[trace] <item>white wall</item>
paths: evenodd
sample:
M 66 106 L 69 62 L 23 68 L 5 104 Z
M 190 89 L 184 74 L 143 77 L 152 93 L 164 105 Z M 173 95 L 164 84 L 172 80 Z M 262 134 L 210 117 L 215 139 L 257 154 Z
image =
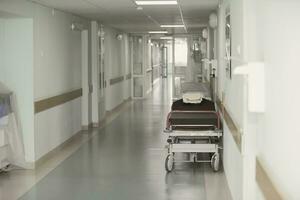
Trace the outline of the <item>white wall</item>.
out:
M 158 42 L 153 42 L 152 50 L 153 68 L 153 80 L 152 84 L 155 84 L 159 80 L 161 76 L 162 66 L 162 49 L 160 47 Z
M 11 90 L 15 93 L 17 102 L 17 113 L 20 118 L 20 124 L 22 132 L 26 154 L 26 160 L 30 162 L 34 161 L 34 125 L 33 118 L 34 114 L 33 103 L 34 96 L 33 91 L 33 21 L 30 19 L 7 18 L 5 19 L 0 19 L 0 81 L 6 85 Z
M 152 82 L 151 84 L 152 79 L 152 75 L 151 60 L 151 46 L 150 37 L 148 35 L 144 35 L 143 37 L 144 51 L 144 69 L 145 73 L 144 82 L 144 89 L 146 93 L 144 94 L 146 95 L 150 93 L 152 89 Z
M 72 22 L 80 23 L 89 28 L 89 21 L 85 19 L 63 12 L 26 1 L 10 0 L 2 0 L 0 3 L 0 11 L 3 11 L 31 19 L 31 30 L 33 26 L 31 41 L 26 39 L 26 42 L 31 42 L 34 46 L 31 51 L 26 51 L 34 55 L 26 57 L 33 59 L 29 70 L 20 75 L 19 81 L 26 80 L 26 83 L 19 87 L 31 88 L 31 99 L 25 103 L 31 106 L 21 106 L 33 113 L 33 102 L 39 100 L 62 94 L 74 90 L 81 88 L 81 36 L 80 32 L 73 32 L 70 28 Z M 31 130 L 24 131 L 24 138 L 26 149 L 27 161 L 32 162 L 37 160 L 71 137 L 76 133 L 81 130 L 81 99 L 79 98 L 72 101 L 42 112 L 37 114 L 33 117 L 26 117 L 25 120 L 34 119 L 34 124 L 25 122 L 26 126 L 31 126 Z M 120 41 L 116 39 L 116 35 L 121 32 L 113 28 L 105 27 L 105 78 L 107 82 L 106 95 L 106 110 L 111 110 L 123 102 L 125 98 L 130 97 L 130 80 L 125 80 L 125 76 L 130 72 L 129 67 L 127 63 L 128 55 L 120 53 L 129 48 L 127 35 L 125 34 L 125 40 Z M 124 81 L 110 86 L 109 79 L 124 76 Z M 17 34 L 23 34 L 24 31 L 17 31 L 10 36 L 15 38 Z M 19 51 L 26 47 L 30 48 L 30 45 L 22 45 Z M 21 62 L 21 57 L 13 62 Z M 19 36 L 17 41 L 25 37 Z M 5 74 L 2 71 L 0 76 Z M 25 79 L 24 74 L 28 75 Z M 19 29 L 24 28 L 21 25 Z
M 230 131 L 225 123 L 223 123 L 224 127 L 223 144 L 224 148 L 223 153 L 223 166 L 225 170 L 226 175 L 229 186 L 233 199 L 237 200 L 241 200 L 243 199 L 242 194 L 242 187 L 243 183 L 242 174 L 242 167 L 243 169 L 242 162 L 242 158 L 240 153 L 230 132 Z
M 123 33 L 119 31 L 113 28 L 112 28 L 105 26 L 105 63 L 108 68 L 108 75 L 112 78 L 118 77 L 123 75 L 124 71 L 124 69 L 125 68 L 119 67 L 123 65 L 123 63 L 121 63 L 122 59 L 121 48 L 122 44 L 122 40 L 118 40 L 117 38 L 117 34 Z
M 36 8 L 35 23 L 36 26 L 35 31 L 35 97 L 37 99 L 41 99 L 69 91 L 75 89 L 81 88 L 81 36 L 80 32 L 70 30 L 70 24 L 74 21 L 80 21 L 82 20 L 73 16 L 62 12 L 56 11 L 55 10 L 54 15 L 50 9 L 43 7 Z
M 300 161 L 298 154 L 300 150 L 298 143 L 300 137 L 296 127 L 298 118 L 300 96 L 296 89 L 300 82 L 298 77 L 299 71 L 299 61 L 298 57 L 300 38 L 299 15 L 300 2 L 295 0 L 279 1 L 268 0 L 264 1 L 256 0 L 245 0 L 241 1 L 233 0 L 223 1 L 222 7 L 219 11 L 219 22 L 221 26 L 218 27 L 218 50 L 219 70 L 218 75 L 219 81 L 218 94 L 220 98 L 225 92 L 225 104 L 235 121 L 244 130 L 243 143 L 245 152 L 241 154 L 234 147 L 234 143 L 228 129 L 224 128 L 224 168 L 231 192 L 234 199 L 264 199 L 260 189 L 255 183 L 255 162 L 253 158 L 258 157 L 274 184 L 285 199 L 300 199 L 299 187 L 300 183 L 300 174 L 298 168 Z M 224 29 L 222 22 L 226 6 L 230 6 L 231 12 L 232 42 L 233 58 L 234 56 L 233 68 L 240 64 L 255 61 L 264 61 L 266 69 L 265 80 L 266 110 L 263 114 L 250 113 L 243 107 L 246 102 L 243 89 L 246 79 L 242 77 L 233 77 L 232 81 L 225 77 L 224 62 L 224 42 Z M 244 196 L 248 192 L 251 196 Z M 242 49 L 240 55 L 238 49 Z M 253 152 L 246 151 L 251 149 Z
M 128 85 L 128 79 L 126 82 L 126 75 L 129 69 L 128 64 L 128 59 L 129 47 L 128 43 L 129 41 L 126 34 L 123 34 L 123 40 L 117 40 L 117 34 L 122 34 L 122 32 L 113 28 L 105 26 L 105 37 L 104 41 L 105 49 L 105 71 L 107 83 L 106 94 L 106 110 L 108 111 L 112 110 L 119 105 L 124 101 L 124 97 L 129 97 L 128 91 L 124 90 L 124 85 Z M 109 84 L 109 80 L 115 78 L 122 77 L 120 76 L 124 76 L 124 80 L 118 83 L 111 85 Z M 127 56 L 124 52 L 126 48 Z
M 172 43 L 170 44 L 168 44 L 166 45 L 168 49 L 168 74 L 170 74 L 170 76 L 173 72 L 173 47 Z
M 119 77 L 124 75 L 123 69 L 121 63 L 121 41 L 117 40 L 116 36 L 119 32 L 118 31 L 114 29 L 109 27 L 105 27 L 105 37 L 104 41 L 105 47 L 105 71 L 107 83 L 106 94 L 106 110 L 111 110 L 123 102 L 123 90 L 122 83 L 120 82 L 116 84 L 112 85 L 110 85 L 110 79 Z
M 123 93 L 123 99 L 126 100 L 131 97 L 131 79 L 126 79 L 126 75 L 130 74 L 131 73 L 130 58 L 130 50 L 129 37 L 127 34 L 123 34 L 122 48 L 121 52 L 122 56 L 122 62 L 124 66 L 124 72 L 125 78 L 124 76 Z
M 70 28 L 71 22 L 76 22 L 84 24 L 88 27 L 88 21 L 70 14 L 48 8 L 32 3 L 26 1 L 10 0 L 4 0 L 0 2 L 0 10 L 12 13 L 18 15 L 33 19 L 33 28 L 34 47 L 33 54 L 34 60 L 32 77 L 25 79 L 29 82 L 34 80 L 33 86 L 34 90 L 34 99 L 31 100 L 32 110 L 33 113 L 33 102 L 42 99 L 50 97 L 81 88 L 81 36 L 79 32 L 72 32 Z M 34 145 L 31 145 L 35 152 L 30 151 L 25 148 L 29 163 L 35 161 L 65 141 L 77 132 L 81 130 L 81 105 L 80 98 L 48 110 L 44 111 L 35 115 L 34 120 L 34 139 L 25 137 L 23 140 L 34 141 Z
M 35 22 L 35 57 L 34 82 L 35 100 L 43 99 L 81 88 L 81 36 L 80 32 L 71 31 L 70 24 L 75 21 L 83 23 L 87 23 L 80 18 L 58 11 L 53 12 L 51 9 L 39 6 L 36 10 L 34 18 Z M 70 102 L 66 103 L 62 105 L 35 115 L 35 128 L 36 160 L 37 160 L 60 144 L 67 140 L 73 135 L 81 130 L 81 103 L 79 98 Z M 54 128 L 48 128 L 51 124 Z
M 99 25 L 97 21 L 92 21 L 91 24 L 91 32 L 90 36 L 91 40 L 91 47 L 90 45 L 91 53 L 91 70 L 92 88 L 93 88 L 91 96 L 92 97 L 91 101 L 92 113 L 92 120 L 93 126 L 97 126 L 100 120 L 104 117 L 105 113 L 105 108 L 104 110 L 105 105 L 103 99 L 99 98 L 102 96 L 101 92 L 100 83 L 99 85 L 100 81 L 101 65 L 100 64 L 101 60 L 99 60 L 99 56 L 102 56 L 98 53 L 102 53 L 100 49 L 99 50 L 100 45 L 99 44 L 100 42 L 98 34 L 99 30 Z
M 82 90 L 81 105 L 82 122 L 81 124 L 84 129 L 87 129 L 92 122 L 92 117 L 91 119 L 92 114 L 90 109 L 91 105 L 90 104 L 91 100 L 90 87 L 90 81 L 89 76 L 90 78 L 89 61 L 89 34 L 88 30 L 84 30 L 82 31 L 81 32 L 81 67 L 81 74 Z
M 225 102 L 223 102 L 234 121 L 240 128 L 244 128 L 244 101 L 245 103 L 243 85 L 244 83 L 242 78 L 232 75 L 231 79 L 226 75 L 225 64 L 225 17 L 227 10 L 230 10 L 232 33 L 232 71 L 239 65 L 241 64 L 244 59 L 244 54 L 243 50 L 244 46 L 243 35 L 243 1 L 237 0 L 225 0 L 221 5 L 221 6 L 218 10 L 218 70 L 218 97 Z M 230 132 L 225 123 L 224 134 L 224 153 L 223 158 L 224 168 L 229 187 L 230 188 L 233 199 L 238 200 L 243 199 L 243 157 L 236 144 Z M 242 49 L 239 53 L 238 49 Z
M 299 117 L 300 107 L 299 109 L 300 95 L 296 88 L 300 83 L 299 75 L 300 71 L 299 65 L 300 39 L 300 30 L 299 23 L 300 15 L 299 10 L 300 6 L 300 2 L 295 0 L 277 1 L 266 0 L 253 2 L 251 9 L 257 20 L 253 22 L 253 32 L 256 37 L 250 38 L 251 47 L 249 50 L 251 53 L 251 59 L 257 59 L 265 62 L 266 72 L 265 76 L 266 104 L 266 109 L 265 113 L 258 115 L 251 114 L 257 121 L 256 125 L 257 129 L 257 155 L 274 183 L 285 199 L 289 199 L 293 200 L 300 199 L 300 193 L 299 189 L 300 181 L 300 174 L 299 170 L 300 160 L 299 154 L 300 150 L 298 142 L 300 137 L 297 126 Z

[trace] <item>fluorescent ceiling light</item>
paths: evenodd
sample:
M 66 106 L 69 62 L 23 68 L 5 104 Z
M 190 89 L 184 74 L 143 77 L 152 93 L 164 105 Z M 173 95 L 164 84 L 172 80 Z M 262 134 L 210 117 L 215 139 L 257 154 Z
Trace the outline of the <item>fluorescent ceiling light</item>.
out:
M 150 31 L 147 33 L 152 34 L 166 34 L 169 32 L 167 31 Z
M 165 40 L 172 40 L 174 38 L 172 37 L 160 37 L 160 39 Z
M 182 25 L 162 25 L 159 27 L 166 28 L 183 28 L 186 26 Z
M 175 0 L 163 1 L 159 0 L 155 1 L 143 0 L 139 0 L 134 2 L 138 5 L 177 5 L 177 1 Z

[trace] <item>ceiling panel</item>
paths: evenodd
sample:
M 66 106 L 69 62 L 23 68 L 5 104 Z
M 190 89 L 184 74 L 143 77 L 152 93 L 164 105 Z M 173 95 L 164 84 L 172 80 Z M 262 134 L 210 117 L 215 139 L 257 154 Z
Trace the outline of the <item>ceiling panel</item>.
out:
M 76 14 L 78 14 L 83 11 L 88 10 L 97 10 L 103 12 L 103 10 L 98 8 L 95 8 L 95 6 L 89 4 L 84 1 L 80 0 L 33 0 L 33 2 L 36 2 L 41 4 L 44 5 L 62 10 Z
M 182 12 L 184 21 L 189 32 L 196 32 L 203 24 L 207 24 L 209 14 L 217 8 L 218 0 L 178 0 L 179 6 L 177 5 L 157 6 L 143 6 L 143 10 L 137 10 L 133 0 L 33 0 L 36 2 L 48 6 L 76 14 L 91 19 L 96 19 L 105 24 L 109 25 L 127 32 L 146 32 L 150 30 L 162 30 L 159 25 L 162 24 L 181 24 L 182 20 L 179 5 Z M 175 29 L 166 29 L 172 33 L 185 33 L 184 28 L 177 28 Z
M 220 0 L 177 0 L 179 4 L 183 7 L 192 7 L 200 9 L 214 8 L 218 5 L 218 1 Z
M 149 14 L 156 15 L 166 16 L 169 15 L 176 15 L 180 14 L 178 7 L 179 6 L 162 6 L 158 7 L 154 6 L 144 6 L 143 10 L 145 10 L 143 11 Z

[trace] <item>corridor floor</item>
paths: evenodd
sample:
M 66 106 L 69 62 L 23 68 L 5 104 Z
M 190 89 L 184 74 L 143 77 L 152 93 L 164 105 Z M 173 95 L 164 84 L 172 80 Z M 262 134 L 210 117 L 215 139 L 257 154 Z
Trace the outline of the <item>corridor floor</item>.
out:
M 231 199 L 225 177 L 223 172 L 213 173 L 208 164 L 176 164 L 176 170 L 171 173 L 167 174 L 164 168 L 164 160 L 166 156 L 166 150 L 164 149 L 166 138 L 162 133 L 165 123 L 165 118 L 170 106 L 171 93 L 170 88 L 167 82 L 163 82 L 155 88 L 150 96 L 145 100 L 141 100 L 135 101 L 122 112 L 119 116 L 106 126 L 98 130 L 98 133 L 35 185 L 32 189 L 22 196 L 20 199 L 25 200 L 46 200 L 50 199 L 67 200 L 181 200 L 223 200 Z

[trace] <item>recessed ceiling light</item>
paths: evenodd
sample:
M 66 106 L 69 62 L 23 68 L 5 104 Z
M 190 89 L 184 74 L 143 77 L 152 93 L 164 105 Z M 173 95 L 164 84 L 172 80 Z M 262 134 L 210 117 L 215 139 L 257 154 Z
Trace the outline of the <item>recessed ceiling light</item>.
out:
M 166 28 L 183 28 L 186 26 L 182 25 L 162 25 L 159 27 Z
M 139 0 L 134 2 L 138 5 L 176 5 L 178 4 L 176 0 L 163 1 L 159 0 L 155 1 L 143 0 Z
M 160 39 L 165 40 L 172 40 L 174 38 L 172 37 L 160 37 Z
M 147 33 L 152 34 L 166 34 L 169 32 L 167 31 L 150 31 Z

